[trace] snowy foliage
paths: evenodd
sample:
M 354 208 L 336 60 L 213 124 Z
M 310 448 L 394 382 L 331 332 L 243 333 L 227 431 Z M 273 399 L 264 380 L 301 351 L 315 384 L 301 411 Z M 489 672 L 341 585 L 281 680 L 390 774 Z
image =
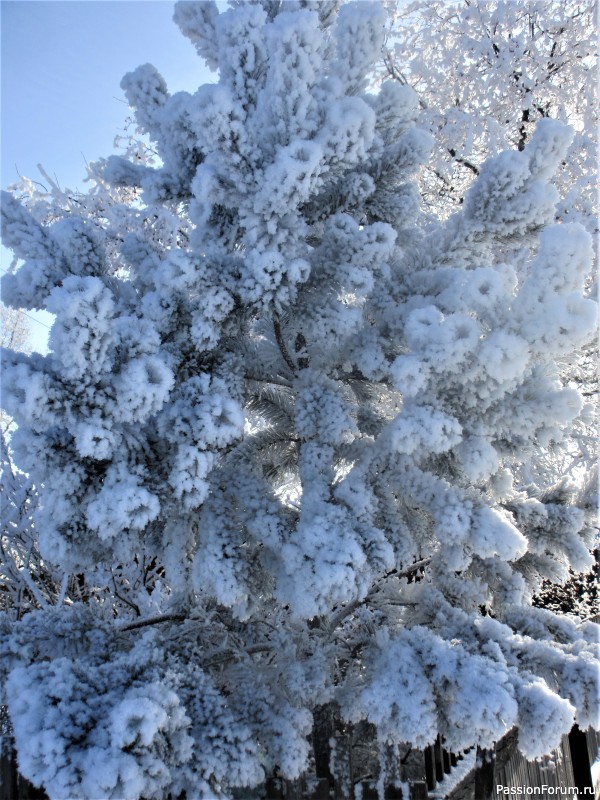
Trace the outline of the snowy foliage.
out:
M 452 749 L 491 744 L 518 724 L 521 750 L 531 758 L 549 751 L 574 722 L 597 725 L 595 631 L 531 606 L 543 580 L 559 582 L 591 564 L 591 510 L 568 484 L 527 486 L 521 477 L 541 451 L 567 440 L 584 404 L 576 389 L 561 385 L 559 360 L 591 339 L 597 306 L 582 294 L 591 256 L 590 236 L 579 223 L 555 222 L 558 193 L 551 180 L 573 144 L 573 129 L 544 118 L 522 148 L 495 154 L 482 167 L 459 212 L 431 227 L 421 216 L 415 175 L 429 156 L 433 137 L 417 125 L 419 97 L 393 80 L 367 90 L 385 37 L 385 14 L 376 3 L 265 2 L 235 4 L 220 14 L 214 3 L 179 2 L 174 18 L 220 79 L 192 94 L 170 94 L 157 69 L 145 64 L 122 81 L 140 131 L 152 138 L 160 161 L 114 156 L 98 166 L 95 188 L 75 207 L 58 198 L 23 203 L 3 197 L 3 240 L 24 263 L 1 281 L 4 303 L 55 313 L 48 356 L 2 353 L 4 405 L 20 426 L 11 441 L 16 462 L 42 490 L 34 517 L 42 559 L 71 576 L 58 596 L 18 622 L 8 613 L 1 621 L 5 689 L 22 773 L 53 797 L 226 797 L 261 785 L 274 770 L 291 781 L 308 770 L 313 711 L 334 702 L 348 724 L 373 724 L 382 747 L 431 743 L 440 732 Z
M 555 180 L 562 196 L 556 206 L 557 219 L 580 222 L 593 231 L 597 228 L 597 195 L 595 185 L 598 114 L 593 88 L 596 53 L 595 26 L 597 12 L 594 3 L 571 0 L 537 0 L 464 3 L 453 0 L 414 0 L 408 3 L 391 1 L 383 74 L 418 90 L 421 108 L 420 122 L 435 135 L 434 153 L 421 178 L 426 206 L 439 213 L 452 213 L 487 157 L 504 148 L 523 149 L 540 119 L 558 119 L 575 127 L 575 135 L 564 160 L 558 167 Z

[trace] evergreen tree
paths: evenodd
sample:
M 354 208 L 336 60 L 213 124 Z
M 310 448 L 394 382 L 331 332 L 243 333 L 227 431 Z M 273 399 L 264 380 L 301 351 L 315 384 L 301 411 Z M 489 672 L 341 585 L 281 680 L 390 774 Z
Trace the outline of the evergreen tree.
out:
M 48 357 L 4 351 L 2 362 L 6 409 L 19 423 L 12 442 L 18 463 L 44 490 L 35 518 L 42 556 L 85 584 L 85 599 L 2 620 L 3 684 L 23 774 L 55 798 L 225 797 L 260 786 L 273 771 L 293 781 L 310 767 L 309 736 L 318 707 L 333 702 L 346 723 L 374 725 L 381 753 L 393 761 L 402 742 L 422 747 L 442 734 L 449 748 L 488 747 L 517 724 L 520 748 L 530 758 L 550 751 L 573 724 L 598 726 L 596 626 L 571 622 L 530 604 L 543 579 L 559 582 L 591 563 L 591 518 L 565 483 L 548 494 L 514 480 L 539 449 L 566 438 L 583 405 L 576 390 L 560 386 L 556 362 L 590 339 L 597 307 L 580 293 L 592 258 L 590 236 L 579 224 L 553 224 L 558 195 L 550 181 L 573 139 L 569 127 L 544 118 L 523 148 L 488 159 L 458 213 L 432 229 L 423 223 L 413 176 L 431 152 L 431 136 L 415 125 L 420 108 L 415 91 L 394 81 L 366 91 L 386 33 L 383 7 L 372 3 L 262 1 L 219 11 L 213 2 L 179 2 L 174 19 L 220 78 L 192 94 L 170 94 L 156 68 L 145 64 L 122 80 L 140 130 L 156 142 L 160 167 L 112 156 L 103 166 L 104 180 L 124 190 L 101 223 L 75 211 L 42 223 L 10 195 L 3 196 L 3 238 L 25 264 L 2 280 L 4 302 L 14 307 L 44 308 L 56 315 Z
M 598 135 L 598 110 L 594 94 L 596 4 L 574 0 L 529 0 L 517 3 L 504 0 L 482 3 L 416 0 L 410 4 L 389 2 L 390 13 L 382 74 L 417 90 L 421 109 L 418 123 L 434 134 L 434 150 L 418 179 L 425 209 L 431 212 L 434 225 L 436 217 L 445 217 L 457 210 L 486 157 L 504 148 L 523 149 L 540 119 L 551 118 L 570 123 L 576 130 L 570 145 L 552 180 L 561 196 L 555 210 L 556 221 L 580 221 L 592 234 L 598 230 L 598 197 L 596 186 Z M 569 438 L 537 451 L 536 458 L 521 469 L 520 481 L 525 484 L 533 482 L 548 489 L 567 476 L 579 483 L 585 475 L 593 474 L 598 461 L 598 405 L 589 401 L 597 396 L 598 345 L 594 338 L 574 358 L 569 354 L 557 359 L 562 383 L 577 386 L 588 402 L 575 423 Z M 596 576 L 585 573 L 570 583 L 569 608 L 576 610 L 580 602 L 578 587 L 581 581 L 593 584 Z M 597 266 L 592 260 L 584 294 L 592 297 L 598 292 L 593 280 Z M 555 584 L 542 594 L 549 603 L 556 589 Z M 569 589 L 559 588 L 564 603 Z

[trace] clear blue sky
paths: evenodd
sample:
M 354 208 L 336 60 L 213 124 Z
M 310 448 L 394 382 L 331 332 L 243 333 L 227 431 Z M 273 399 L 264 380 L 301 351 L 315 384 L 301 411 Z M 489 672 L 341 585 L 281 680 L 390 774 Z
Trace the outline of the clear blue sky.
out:
M 215 75 L 207 70 L 191 44 L 172 22 L 173 3 L 160 0 L 1 0 L 1 184 L 3 189 L 18 180 L 18 173 L 35 180 L 43 180 L 36 169 L 39 162 L 64 187 L 84 190 L 85 162 L 111 154 L 115 135 L 122 129 L 129 111 L 119 84 L 123 75 L 143 63 L 152 62 L 165 78 L 170 91 L 193 91 L 202 83 L 215 80 Z M 36 348 L 47 330 L 32 321 L 32 334 L 36 334 Z M 1 268 L 5 270 L 10 262 L 10 255 L 2 247 Z

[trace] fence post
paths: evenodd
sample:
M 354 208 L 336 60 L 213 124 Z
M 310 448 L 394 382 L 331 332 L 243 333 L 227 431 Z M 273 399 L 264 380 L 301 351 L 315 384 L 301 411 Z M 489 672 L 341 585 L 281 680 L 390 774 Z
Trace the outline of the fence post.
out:
M 48 797 L 44 790 L 33 785 L 20 774 L 18 770 L 15 752 L 10 746 L 3 743 L 0 753 L 0 800 L 48 800 Z
M 409 783 L 410 789 L 409 800 L 428 800 L 429 795 L 428 792 L 427 783 L 424 781 L 418 781 Z
M 587 738 L 585 733 L 580 730 L 578 725 L 574 725 L 568 736 L 569 745 L 575 785 L 580 795 L 589 790 L 587 794 L 593 797 L 593 784 L 591 774 L 591 767 L 587 743 Z
M 265 788 L 267 800 L 283 800 L 284 796 L 283 789 L 284 783 L 282 779 L 274 774 L 270 774 L 266 781 Z
M 445 771 L 444 767 L 443 748 L 440 735 L 438 735 L 437 739 L 433 746 L 434 750 L 435 775 L 437 783 L 443 780 Z
M 449 774 L 451 770 L 451 755 L 449 751 L 448 751 L 442 746 L 443 769 L 445 774 Z
M 336 800 L 354 800 L 354 783 L 353 746 L 353 726 L 349 723 L 340 722 L 336 730 L 335 743 L 334 769 L 335 773 L 333 777 L 334 781 L 334 789 L 333 794 Z
M 1 746 L 0 755 L 0 800 L 16 800 L 18 797 L 18 772 L 14 752 L 8 743 L 4 741 Z
M 334 735 L 335 726 L 334 721 L 334 710 L 331 704 L 327 704 L 316 707 L 313 713 L 313 720 L 312 741 L 315 764 L 315 771 L 317 779 L 321 781 L 326 781 L 328 789 L 333 785 L 333 777 L 330 770 L 330 759 L 331 753 L 330 740 Z
M 12 728 L 6 706 L 0 706 L 0 800 L 47 800 L 47 795 L 43 790 L 34 786 L 19 773 Z
M 428 745 L 424 752 L 424 760 L 426 780 L 427 786 L 429 790 L 433 790 L 436 785 L 436 779 L 434 762 L 433 745 Z
M 492 749 L 483 749 L 478 746 L 476 753 L 475 786 L 475 797 L 478 800 L 493 800 L 494 792 L 494 783 L 495 751 Z
M 426 756 L 427 750 L 424 751 L 408 746 L 407 751 L 402 756 L 400 760 L 400 777 L 402 784 L 409 784 L 410 788 L 409 796 L 411 800 L 421 800 L 422 797 L 427 799 L 427 771 Z

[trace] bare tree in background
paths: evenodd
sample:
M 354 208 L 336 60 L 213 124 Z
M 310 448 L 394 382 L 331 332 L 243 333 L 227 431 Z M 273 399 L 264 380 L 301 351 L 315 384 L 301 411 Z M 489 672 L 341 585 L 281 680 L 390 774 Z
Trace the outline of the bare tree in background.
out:
M 0 347 L 30 354 L 32 350 L 30 339 L 31 330 L 29 322 L 23 310 L 8 307 L 0 302 Z M 14 425 L 12 418 L 0 407 L 0 429 L 5 437 Z

